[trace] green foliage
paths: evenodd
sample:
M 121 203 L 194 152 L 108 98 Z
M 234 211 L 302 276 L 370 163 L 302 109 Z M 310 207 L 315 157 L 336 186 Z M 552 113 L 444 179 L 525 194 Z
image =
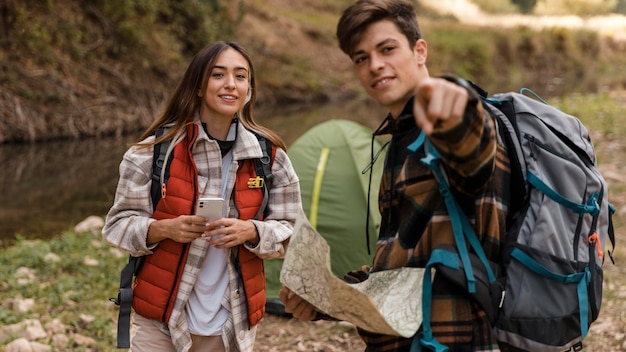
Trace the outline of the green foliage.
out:
M 442 74 L 452 74 L 470 78 L 475 78 L 488 76 L 492 74 L 490 61 L 493 53 L 492 46 L 483 34 L 481 36 L 480 29 L 474 28 L 440 28 L 436 30 L 430 30 L 425 34 L 427 42 L 429 43 L 429 52 L 433 56 L 429 58 L 429 66 L 434 67 Z
M 115 46 L 110 48 L 109 54 L 119 57 L 133 53 L 143 54 L 150 51 L 156 37 L 164 37 L 164 46 L 157 49 L 168 50 L 167 46 L 178 41 L 180 44 L 171 46 L 175 48 L 180 45 L 186 54 L 193 54 L 207 43 L 215 39 L 223 33 L 218 28 L 228 31 L 230 27 L 220 12 L 220 8 L 214 5 L 214 1 L 204 2 L 188 0 L 182 1 L 155 0 L 151 1 L 136 0 L 122 1 L 94 0 L 94 6 L 110 23 L 114 38 Z
M 515 0 L 473 0 L 472 2 L 478 6 L 484 12 L 492 14 L 506 14 L 515 13 L 519 12 L 519 8 L 514 4 Z
M 17 43 L 31 53 L 37 53 L 37 50 L 46 49 L 41 47 L 41 43 L 49 42 L 51 35 L 49 30 L 39 17 L 32 16 L 32 12 L 44 14 L 49 14 L 49 7 L 46 3 L 37 1 L 27 1 L 9 0 L 4 6 L 2 15 L 0 19 L 2 27 L 2 44 L 7 48 L 11 48 Z
M 502 28 L 495 30 L 427 19 L 421 23 L 428 46 L 428 65 L 431 75 L 454 74 L 463 76 L 476 82 L 488 91 L 516 91 L 525 86 L 548 96 L 555 96 L 576 92 L 591 92 L 620 85 L 626 72 L 626 56 L 617 44 L 603 38 L 595 32 L 586 30 L 571 30 L 563 28 L 549 28 L 542 30 L 537 30 L 526 27 Z
M 233 38 L 236 26 L 241 20 L 245 10 L 244 1 L 206 0 L 183 0 L 179 1 L 159 0 L 91 0 L 77 3 L 71 0 L 47 1 L 26 1 L 8 0 L 0 17 L 0 28 L 6 30 L 0 38 L 0 42 L 6 49 L 13 48 L 20 52 L 26 51 L 31 57 L 41 59 L 53 57 L 52 52 L 59 50 L 68 53 L 74 61 L 108 58 L 116 61 L 143 65 L 148 64 L 158 71 L 168 72 L 172 62 L 180 59 L 177 55 L 192 55 L 209 42 L 219 39 Z M 145 61 L 146 56 L 151 60 Z
M 626 117 L 624 114 L 623 104 L 613 95 L 605 93 L 595 95 L 573 94 L 559 98 L 554 104 L 564 111 L 579 118 L 586 127 L 601 134 L 603 137 L 617 140 L 622 139 L 626 134 Z
M 512 0 L 513 4 L 515 4 L 519 9 L 522 13 L 532 13 L 537 3 L 537 0 Z
M 539 0 L 535 9 L 535 14 L 546 15 L 568 15 L 589 16 L 609 14 L 615 10 L 619 0 Z
M 519 12 L 519 8 L 514 5 L 510 0 L 474 0 L 473 3 L 477 5 L 483 11 L 488 13 L 499 14 L 506 14 L 515 13 Z

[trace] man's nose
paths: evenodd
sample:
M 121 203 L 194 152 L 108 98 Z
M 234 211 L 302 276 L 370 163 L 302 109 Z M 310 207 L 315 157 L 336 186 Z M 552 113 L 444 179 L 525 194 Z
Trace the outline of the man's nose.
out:
M 370 68 L 371 72 L 377 72 L 384 68 L 385 64 L 384 59 L 377 54 L 372 54 L 370 57 Z

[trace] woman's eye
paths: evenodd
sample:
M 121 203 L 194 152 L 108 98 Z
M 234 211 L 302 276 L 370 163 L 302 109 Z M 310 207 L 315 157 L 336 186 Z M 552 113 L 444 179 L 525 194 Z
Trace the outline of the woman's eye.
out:
M 213 72 L 212 77 L 216 78 L 220 78 L 224 76 L 223 75 L 222 73 L 216 73 L 218 72 L 214 73 Z

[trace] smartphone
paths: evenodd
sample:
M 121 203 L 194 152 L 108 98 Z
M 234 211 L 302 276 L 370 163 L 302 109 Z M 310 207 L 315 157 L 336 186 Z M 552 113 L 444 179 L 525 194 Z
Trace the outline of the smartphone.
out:
M 224 203 L 224 198 L 200 198 L 197 203 L 196 210 L 196 214 L 205 217 L 209 221 L 213 221 L 222 218 L 223 207 Z

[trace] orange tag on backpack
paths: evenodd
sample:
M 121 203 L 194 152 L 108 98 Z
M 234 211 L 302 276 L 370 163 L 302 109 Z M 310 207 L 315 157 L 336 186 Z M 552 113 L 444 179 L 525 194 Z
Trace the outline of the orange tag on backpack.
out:
M 590 244 L 596 244 L 598 259 L 602 260 L 603 254 L 601 242 L 597 233 L 598 232 L 594 232 L 590 237 L 589 235 L 588 242 Z

